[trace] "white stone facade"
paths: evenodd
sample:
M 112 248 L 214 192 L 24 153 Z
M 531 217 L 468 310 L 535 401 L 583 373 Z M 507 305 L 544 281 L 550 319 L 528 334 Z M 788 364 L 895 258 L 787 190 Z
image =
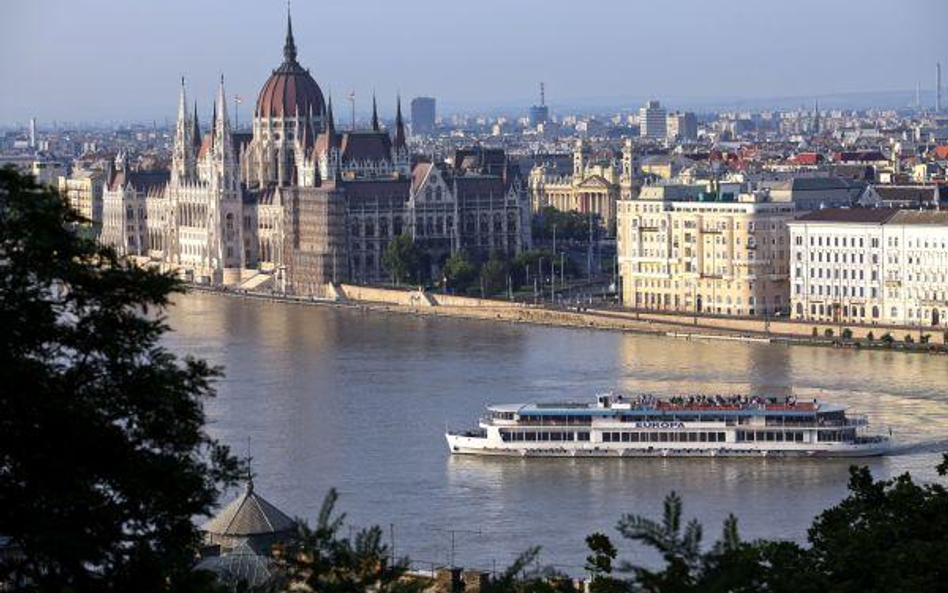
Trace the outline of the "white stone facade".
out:
M 876 324 L 942 328 L 948 325 L 948 213 L 931 211 L 897 211 L 885 209 L 854 209 L 816 212 L 790 224 L 791 240 L 791 310 L 794 318 L 827 322 Z

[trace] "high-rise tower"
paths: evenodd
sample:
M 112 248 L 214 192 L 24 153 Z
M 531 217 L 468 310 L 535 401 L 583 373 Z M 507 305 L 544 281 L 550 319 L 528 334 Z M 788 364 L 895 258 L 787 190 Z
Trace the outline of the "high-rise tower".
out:
M 936 62 L 936 73 L 935 96 L 935 113 L 940 113 L 941 109 L 941 67 L 940 62 Z

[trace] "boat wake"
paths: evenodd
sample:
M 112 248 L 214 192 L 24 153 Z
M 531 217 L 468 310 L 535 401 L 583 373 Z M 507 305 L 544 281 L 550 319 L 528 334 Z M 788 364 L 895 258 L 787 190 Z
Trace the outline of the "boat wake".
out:
M 944 453 L 948 452 L 948 438 L 942 439 L 935 439 L 909 443 L 894 443 L 886 454 L 888 456 L 903 456 L 927 453 Z

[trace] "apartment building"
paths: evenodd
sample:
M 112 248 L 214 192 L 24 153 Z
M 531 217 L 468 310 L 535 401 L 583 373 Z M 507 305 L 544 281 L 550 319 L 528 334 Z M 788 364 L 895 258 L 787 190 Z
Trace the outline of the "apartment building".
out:
M 713 189 L 696 195 L 686 191 L 642 192 L 638 199 L 620 201 L 618 207 L 618 247 L 623 305 L 630 307 L 657 310 L 729 315 L 768 316 L 786 312 L 789 293 L 788 277 L 789 239 L 787 224 L 794 216 L 794 203 L 772 202 L 766 192 L 736 194 Z
M 818 321 L 936 327 L 945 327 L 948 314 L 948 212 L 881 209 L 829 209 L 808 214 L 789 224 L 791 239 L 791 310 L 794 318 Z

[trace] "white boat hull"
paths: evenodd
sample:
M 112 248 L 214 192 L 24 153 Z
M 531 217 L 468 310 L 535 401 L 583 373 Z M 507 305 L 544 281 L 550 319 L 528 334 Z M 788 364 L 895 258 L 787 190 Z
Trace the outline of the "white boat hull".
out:
M 450 434 L 446 435 L 450 453 L 458 455 L 499 456 L 504 457 L 604 457 L 608 458 L 663 457 L 799 457 L 848 458 L 882 456 L 891 449 L 891 442 L 887 439 L 866 443 L 788 443 L 777 446 L 764 447 L 753 443 L 723 443 L 719 446 L 697 446 L 693 444 L 663 443 L 659 446 L 645 444 L 593 443 L 561 443 L 554 445 L 533 446 L 522 443 L 491 443 L 489 438 Z

